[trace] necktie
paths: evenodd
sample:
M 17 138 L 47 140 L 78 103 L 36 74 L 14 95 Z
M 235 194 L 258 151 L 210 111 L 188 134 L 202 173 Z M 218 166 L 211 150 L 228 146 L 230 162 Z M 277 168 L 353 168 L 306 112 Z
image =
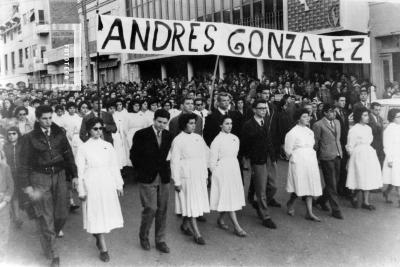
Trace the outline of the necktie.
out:
M 44 132 L 46 137 L 47 140 L 49 136 L 49 130 L 46 129 Z
M 160 147 L 161 145 L 161 131 L 157 131 L 157 136 L 156 134 L 158 146 Z
M 263 118 L 260 122 L 261 126 L 264 126 L 264 121 Z

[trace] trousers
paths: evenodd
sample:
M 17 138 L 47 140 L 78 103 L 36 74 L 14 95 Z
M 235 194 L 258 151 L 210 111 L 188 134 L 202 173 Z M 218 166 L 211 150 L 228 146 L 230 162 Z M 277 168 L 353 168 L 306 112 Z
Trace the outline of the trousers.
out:
M 271 218 L 268 206 L 267 204 L 268 200 L 268 194 L 274 195 L 276 191 L 275 182 L 269 175 L 268 177 L 267 163 L 263 164 L 252 164 L 251 167 L 254 174 L 252 178 L 255 188 L 255 192 L 257 199 L 258 206 L 257 208 L 257 212 L 260 219 L 265 220 Z M 268 184 L 270 184 L 271 192 L 267 193 Z
M 148 239 L 150 229 L 155 218 L 155 243 L 165 242 L 166 225 L 167 213 L 169 197 L 169 183 L 165 184 L 161 183 L 158 175 L 157 181 L 150 184 L 140 183 L 139 188 L 141 203 L 143 208 L 139 235 L 140 239 L 144 240 Z
M 322 172 L 323 174 L 325 185 L 322 196 L 317 200 L 324 203 L 329 201 L 332 211 L 339 211 L 339 203 L 337 189 L 337 182 L 340 176 L 340 166 L 341 158 L 337 157 L 332 160 L 320 160 Z
M 32 213 L 31 213 L 35 220 L 41 245 L 45 255 L 51 259 L 59 256 L 56 244 L 56 234 L 64 227 L 68 213 L 68 199 L 66 179 L 64 170 L 54 174 L 46 174 L 34 172 L 31 174 L 30 181 L 34 190 L 38 190 L 41 194 L 40 199 L 31 202 Z

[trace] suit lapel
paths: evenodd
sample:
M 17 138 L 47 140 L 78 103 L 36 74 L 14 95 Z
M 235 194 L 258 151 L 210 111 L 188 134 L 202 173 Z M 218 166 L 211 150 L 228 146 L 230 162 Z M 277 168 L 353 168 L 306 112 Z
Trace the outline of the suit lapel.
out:
M 336 136 L 336 129 L 333 129 L 331 125 L 325 117 L 324 120 L 323 118 L 324 123 L 329 130 Z

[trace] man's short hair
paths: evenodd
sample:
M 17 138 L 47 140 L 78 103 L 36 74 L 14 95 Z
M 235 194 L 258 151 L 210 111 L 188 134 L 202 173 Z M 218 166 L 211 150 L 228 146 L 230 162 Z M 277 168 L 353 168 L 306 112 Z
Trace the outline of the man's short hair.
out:
M 170 117 L 170 113 L 164 109 L 159 109 L 155 111 L 154 116 L 154 120 L 155 120 L 160 117 L 161 118 L 166 118 L 169 122 Z
M 222 97 L 229 97 L 229 94 L 226 92 L 220 92 L 217 96 L 217 101 L 220 102 Z
M 262 99 L 257 99 L 257 101 L 256 99 L 252 105 L 252 108 L 255 108 L 253 109 L 257 108 L 258 104 L 262 103 L 263 104 L 267 104 L 267 101 Z
M 35 111 L 35 115 L 37 119 L 41 118 L 42 115 L 46 113 L 53 113 L 53 111 L 51 107 L 47 105 L 42 105 L 38 107 L 37 107 Z
M 370 109 L 373 110 L 376 106 L 381 107 L 381 104 L 377 102 L 372 102 L 370 106 Z
M 339 99 L 344 97 L 347 102 L 347 97 L 343 94 L 339 94 L 337 95 L 336 95 L 334 99 L 335 101 L 339 101 Z
M 76 103 L 74 102 L 69 102 L 66 104 L 66 108 L 67 110 L 72 107 L 76 108 Z
M 322 112 L 325 113 L 330 111 L 328 110 L 334 110 L 335 108 L 332 104 L 328 103 L 324 103 L 323 105 Z

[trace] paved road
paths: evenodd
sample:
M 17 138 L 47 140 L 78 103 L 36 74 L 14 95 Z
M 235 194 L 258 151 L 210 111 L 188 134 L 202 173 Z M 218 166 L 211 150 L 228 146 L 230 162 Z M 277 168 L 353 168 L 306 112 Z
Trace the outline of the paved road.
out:
M 395 205 L 388 205 L 384 203 L 380 194 L 373 194 L 372 201 L 378 209 L 372 212 L 360 209 L 354 210 L 345 200 L 341 200 L 345 220 L 340 221 L 317 209 L 316 214 L 322 218 L 321 224 L 304 220 L 305 206 L 301 201 L 297 202 L 295 217 L 287 216 L 285 209 L 273 208 L 272 215 L 278 226 L 278 230 L 271 230 L 262 226 L 253 209 L 249 205 L 238 213 L 239 220 L 249 236 L 243 239 L 235 236 L 232 231 L 226 232 L 216 227 L 217 213 L 207 214 L 207 223 L 200 223 L 200 228 L 207 243 L 204 247 L 197 245 L 190 239 L 179 232 L 180 219 L 174 215 L 174 201 L 171 201 L 168 222 L 168 244 L 172 250 L 170 254 L 161 254 L 152 246 L 152 250 L 148 252 L 141 249 L 138 240 L 138 234 L 141 210 L 137 184 L 127 184 L 125 195 L 121 200 L 125 222 L 125 228 L 115 230 L 107 236 L 111 260 L 108 264 L 99 261 L 93 237 L 82 230 L 81 213 L 71 214 L 64 230 L 66 236 L 59 241 L 62 266 L 154 266 L 177 265 L 250 266 L 400 266 L 400 209 Z M 42 257 L 40 245 L 36 235 L 33 223 L 28 221 L 20 231 L 12 230 L 8 254 L 4 266 L 46 266 L 49 262 Z M 285 204 L 289 195 L 284 190 L 287 162 L 280 162 L 277 200 Z

